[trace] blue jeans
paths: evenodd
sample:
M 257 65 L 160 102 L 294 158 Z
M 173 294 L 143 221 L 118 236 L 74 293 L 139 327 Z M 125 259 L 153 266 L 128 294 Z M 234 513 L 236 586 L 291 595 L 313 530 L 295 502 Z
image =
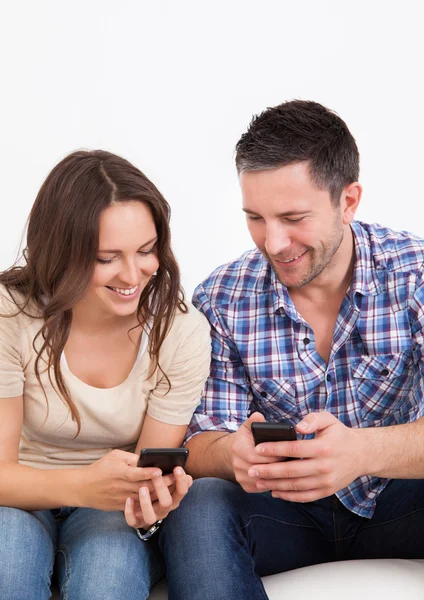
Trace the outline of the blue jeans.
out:
M 267 598 L 260 577 L 309 565 L 345 559 L 376 558 L 424 558 L 424 480 L 396 480 L 391 482 L 379 497 L 373 519 L 365 519 L 350 512 L 333 496 L 311 503 L 298 504 L 272 498 L 270 493 L 250 494 L 234 483 L 215 478 L 197 479 L 179 508 L 168 516 L 161 529 L 159 542 L 165 556 L 170 592 L 168 600 L 263 600 Z
M 150 589 L 164 574 L 163 561 L 154 538 L 146 543 L 139 540 L 134 530 L 127 525 L 122 512 L 107 512 L 86 508 L 69 508 L 31 512 L 0 506 L 0 600 L 47 600 L 50 596 L 50 586 L 53 570 L 64 600 L 143 600 L 148 597 Z

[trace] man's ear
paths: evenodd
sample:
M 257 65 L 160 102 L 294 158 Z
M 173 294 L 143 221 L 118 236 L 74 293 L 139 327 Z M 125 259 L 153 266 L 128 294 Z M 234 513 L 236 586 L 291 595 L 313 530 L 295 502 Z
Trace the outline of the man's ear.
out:
M 357 182 L 353 182 L 346 187 L 343 191 L 341 197 L 341 206 L 340 206 L 342 214 L 343 224 L 347 225 L 351 223 L 354 219 L 356 211 L 359 205 L 362 193 L 362 186 Z

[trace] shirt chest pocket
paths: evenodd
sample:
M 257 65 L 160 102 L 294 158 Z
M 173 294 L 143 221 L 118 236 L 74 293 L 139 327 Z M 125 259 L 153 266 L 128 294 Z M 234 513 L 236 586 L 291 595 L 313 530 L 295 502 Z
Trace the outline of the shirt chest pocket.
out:
M 353 378 L 363 418 L 370 421 L 379 421 L 385 425 L 397 422 L 397 413 L 408 407 L 410 402 L 411 390 L 413 380 L 410 367 L 410 356 L 406 353 L 398 353 L 372 356 L 363 356 L 352 361 Z
M 277 378 L 272 379 L 263 379 L 251 380 L 251 384 L 254 395 L 254 404 L 257 409 L 264 414 L 267 420 L 274 421 L 289 420 L 297 423 L 297 412 L 296 393 L 293 384 L 289 381 Z

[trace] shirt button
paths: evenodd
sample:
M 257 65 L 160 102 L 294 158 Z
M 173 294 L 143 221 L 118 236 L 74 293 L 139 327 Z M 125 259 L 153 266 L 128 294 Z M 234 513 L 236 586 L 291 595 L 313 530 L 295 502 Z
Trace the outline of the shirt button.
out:
M 267 397 L 267 393 L 263 391 L 260 393 L 260 394 L 262 398 L 266 398 Z
M 326 379 L 329 383 L 330 382 L 332 381 L 332 378 L 330 374 L 327 374 Z
M 382 376 L 388 376 L 389 374 L 389 370 L 385 368 L 385 369 L 382 370 L 381 373 Z
M 306 346 L 307 345 L 310 343 L 310 339 L 307 337 L 306 336 L 303 340 L 303 342 Z

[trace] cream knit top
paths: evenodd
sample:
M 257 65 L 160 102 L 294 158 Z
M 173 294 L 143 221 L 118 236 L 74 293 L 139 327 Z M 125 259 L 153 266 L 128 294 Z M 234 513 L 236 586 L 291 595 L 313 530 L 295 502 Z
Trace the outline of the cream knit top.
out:
M 201 396 L 204 383 L 209 373 L 210 353 L 210 335 L 207 320 L 188 302 L 189 311 L 185 314 L 178 312 L 160 350 L 159 361 L 172 386 L 170 392 L 164 374 L 158 369 L 148 378 L 151 362 L 148 350 L 140 353 L 127 379 L 117 387 L 102 389 L 93 387 L 81 381 L 67 369 L 66 361 L 62 361 L 62 373 L 73 400 L 80 414 L 82 427 L 76 439 L 77 425 L 71 419 L 69 408 L 55 390 L 49 380 L 47 371 L 40 373 L 47 400 L 36 378 L 34 367 L 36 356 L 32 343 L 42 324 L 41 318 L 32 318 L 23 314 L 9 317 L 0 316 L 0 398 L 24 397 L 24 416 L 19 455 L 19 463 L 41 468 L 69 467 L 90 464 L 115 448 L 133 452 L 140 434 L 146 412 L 155 419 L 168 424 L 183 425 L 188 424 Z M 4 287 L 0 285 L 0 315 L 13 315 L 17 310 Z M 27 312 L 36 316 L 35 309 L 29 306 Z M 146 341 L 142 339 L 141 346 L 147 347 Z

